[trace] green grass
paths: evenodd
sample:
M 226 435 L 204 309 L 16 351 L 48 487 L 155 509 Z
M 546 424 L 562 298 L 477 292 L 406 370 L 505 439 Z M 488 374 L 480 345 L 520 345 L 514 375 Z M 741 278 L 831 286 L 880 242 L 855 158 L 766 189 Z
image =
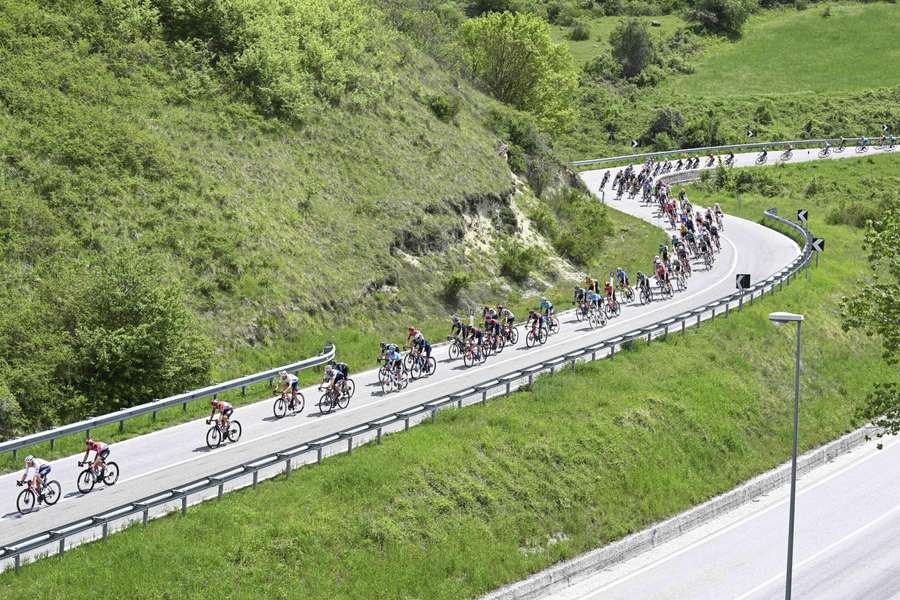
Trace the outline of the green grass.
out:
M 556 25 L 551 26 L 551 35 L 555 41 L 566 43 L 572 54 L 578 67 L 587 63 L 601 53 L 610 50 L 609 37 L 616 27 L 625 17 L 610 16 L 605 17 L 582 18 L 581 21 L 588 25 L 591 31 L 589 39 L 576 41 L 570 39 L 571 27 L 564 27 Z M 649 17 L 636 17 L 648 24 L 655 22 L 660 23 L 659 27 L 652 26 L 650 28 L 654 35 L 666 37 L 685 26 L 685 21 L 678 15 L 660 15 Z
M 771 205 L 788 215 L 800 205 L 811 209 L 811 229 L 829 242 L 819 267 L 773 296 L 692 331 L 619 353 L 614 361 L 602 361 L 538 380 L 532 389 L 476 407 L 441 414 L 436 425 L 426 425 L 292 475 L 191 509 L 186 520 L 174 515 L 111 537 L 107 544 L 84 546 L 24 568 L 23 576 L 0 575 L 0 592 L 6 598 L 30 598 L 41 594 L 80 597 L 102 587 L 110 596 L 204 598 L 213 590 L 229 598 L 469 598 L 634 531 L 721 492 L 787 459 L 790 454 L 793 332 L 772 327 L 765 316 L 774 309 L 805 313 L 800 442 L 803 449 L 813 448 L 858 425 L 852 414 L 873 382 L 897 375 L 881 361 L 878 341 L 840 328 L 839 297 L 866 272 L 861 229 L 825 223 L 827 213 L 848 197 L 880 202 L 879 192 L 896 193 L 898 157 L 880 157 L 767 170 L 783 189 L 776 197 L 746 192 L 739 212 L 725 193 L 691 188 L 692 200 L 723 202 L 727 210 L 756 218 Z M 229 586 L 218 586 L 217 574 L 227 574 Z
M 897 4 L 824 3 L 811 5 L 805 12 L 790 8 L 764 12 L 750 20 L 738 42 L 720 44 L 699 61 L 694 74 L 670 78 L 670 85 L 662 86 L 662 91 L 705 96 L 735 96 L 785 94 L 839 94 L 895 85 L 900 78 L 900 9 Z M 831 10 L 831 17 L 821 16 L 826 7 Z

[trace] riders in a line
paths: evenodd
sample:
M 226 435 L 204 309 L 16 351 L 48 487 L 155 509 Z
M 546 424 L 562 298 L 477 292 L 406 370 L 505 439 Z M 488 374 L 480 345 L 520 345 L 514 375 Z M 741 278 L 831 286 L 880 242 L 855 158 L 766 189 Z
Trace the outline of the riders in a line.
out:
M 349 376 L 349 368 L 347 364 L 342 362 L 337 362 L 333 360 L 326 366 L 325 373 L 325 379 L 328 390 L 334 392 L 340 389 L 341 394 L 346 391 L 346 381 Z

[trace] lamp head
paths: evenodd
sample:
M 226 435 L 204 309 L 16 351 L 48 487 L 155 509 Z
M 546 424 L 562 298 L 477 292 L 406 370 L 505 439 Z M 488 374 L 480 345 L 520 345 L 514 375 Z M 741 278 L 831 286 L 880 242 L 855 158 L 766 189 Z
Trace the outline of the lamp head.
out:
M 768 318 L 778 327 L 787 323 L 800 322 L 804 320 L 804 315 L 786 312 L 774 312 L 769 314 Z

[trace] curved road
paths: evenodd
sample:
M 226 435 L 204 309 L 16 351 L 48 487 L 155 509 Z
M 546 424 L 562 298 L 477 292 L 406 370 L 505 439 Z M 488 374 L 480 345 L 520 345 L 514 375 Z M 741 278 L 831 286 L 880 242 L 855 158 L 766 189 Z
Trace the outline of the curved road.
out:
M 188 482 L 256 458 L 468 388 L 480 382 L 507 374 L 540 361 L 607 339 L 669 316 L 674 316 L 734 291 L 734 273 L 750 272 L 755 282 L 780 270 L 800 252 L 795 242 L 759 224 L 728 216 L 722 252 L 711 271 L 695 271 L 688 288 L 671 300 L 643 306 L 624 306 L 621 316 L 595 331 L 575 320 L 571 312 L 561 315 L 562 329 L 542 347 L 526 350 L 523 340 L 477 368 L 465 369 L 460 361 L 448 362 L 444 345 L 434 348 L 439 370 L 431 379 L 411 383 L 405 391 L 383 396 L 378 385 L 376 369 L 354 375 L 358 390 L 349 408 L 320 418 L 313 403 L 319 395 L 312 386 L 303 390 L 308 406 L 302 414 L 276 421 L 272 416 L 270 398 L 234 411 L 244 427 L 241 442 L 210 451 L 205 446 L 206 424 L 201 419 L 113 444 L 111 457 L 122 469 L 118 484 L 108 488 L 101 486 L 85 497 L 75 492 L 76 456 L 54 461 L 52 477 L 62 482 L 64 498 L 55 506 L 21 517 L 15 510 L 16 480 L 21 472 L 0 477 L 0 489 L 6 490 L 0 505 L 0 545 L 7 543 Z M 617 209 L 655 223 L 653 211 L 635 201 L 626 200 L 610 203 Z M 580 174 L 593 192 L 597 189 L 603 169 Z M 755 154 L 739 155 L 735 166 L 752 164 Z M 815 159 L 815 150 L 806 156 L 799 150 L 793 160 Z

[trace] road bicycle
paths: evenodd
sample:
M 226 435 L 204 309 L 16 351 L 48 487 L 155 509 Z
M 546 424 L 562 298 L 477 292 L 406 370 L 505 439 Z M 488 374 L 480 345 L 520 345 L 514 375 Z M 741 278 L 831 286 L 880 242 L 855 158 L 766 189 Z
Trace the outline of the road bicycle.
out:
M 482 364 L 486 361 L 487 357 L 484 347 L 484 339 L 480 345 L 474 340 L 469 340 L 467 344 L 466 349 L 463 355 L 463 360 L 464 364 L 467 368 L 478 364 Z
M 519 334 L 517 326 L 511 323 L 507 323 L 507 324 L 503 326 L 502 335 L 505 339 L 505 343 L 512 345 L 514 345 L 518 342 Z
M 622 297 L 627 303 L 633 302 L 635 296 L 634 291 L 630 286 L 617 285 L 616 289 L 616 293 Z
M 17 486 L 27 485 L 26 487 L 18 496 L 16 505 L 19 512 L 24 515 L 29 513 L 34 509 L 36 505 L 42 502 L 49 506 L 56 504 L 61 496 L 61 487 L 58 481 L 54 480 L 43 480 L 40 493 L 35 493 L 33 481 L 29 481 L 25 484 L 18 481 L 16 482 Z
M 450 336 L 446 339 L 450 342 L 448 352 L 450 360 L 455 360 L 461 357 L 465 349 L 465 344 L 463 338 L 460 336 Z
M 558 318 L 554 313 L 548 317 L 544 318 L 548 324 L 548 335 L 553 335 L 559 332 L 560 328 L 560 323 Z
M 434 357 L 422 355 L 420 352 L 415 358 L 409 371 L 413 379 L 418 379 L 424 377 L 428 377 L 434 374 L 436 370 L 436 361 Z
M 273 405 L 273 414 L 278 419 L 285 417 L 290 412 L 292 415 L 301 413 L 305 406 L 305 399 L 302 393 L 298 391 L 296 401 L 289 390 L 281 393 L 275 401 Z
M 763 151 L 758 154 L 756 159 L 755 162 L 757 165 L 765 164 L 767 161 L 767 151 Z
M 658 279 L 658 285 L 660 293 L 663 298 L 671 298 L 674 296 L 674 292 L 673 287 L 670 281 L 665 279 Z
M 542 325 L 541 327 L 532 326 L 526 336 L 526 347 L 531 348 L 537 345 L 542 345 L 546 342 L 549 335 L 547 328 Z
M 780 159 L 782 162 L 787 161 L 791 159 L 793 155 L 792 150 L 788 149 L 789 150 L 785 150 L 780 156 Z
M 607 317 L 605 311 L 593 306 L 592 306 L 589 311 L 587 319 L 592 329 L 605 326 L 607 323 Z
M 687 287 L 687 283 L 685 275 L 683 271 L 679 269 L 679 270 L 675 272 L 675 276 L 676 286 L 679 291 L 684 291 Z
M 108 486 L 114 485 L 117 481 L 119 477 L 119 469 L 117 463 L 113 462 L 108 462 L 100 466 L 99 473 L 94 470 L 91 461 L 85 462 L 77 462 L 78 466 L 90 465 L 80 473 L 77 480 L 77 489 L 83 494 L 89 493 L 97 483 L 103 482 Z
M 318 404 L 320 414 L 327 414 L 336 408 L 348 408 L 352 394 L 343 385 L 342 381 L 339 385 L 340 389 L 329 387 L 331 386 L 319 386 L 319 390 L 324 392 L 320 398 Z
M 706 270 L 710 270 L 714 263 L 714 257 L 710 248 L 701 253 L 702 258 L 704 262 Z
M 642 284 L 639 284 L 639 299 L 641 304 L 649 304 L 652 300 L 652 291 L 649 282 L 645 280 Z
M 405 371 L 402 371 L 403 367 L 389 367 L 385 365 L 379 370 L 379 377 L 382 389 L 382 393 L 385 394 L 395 390 L 400 391 L 406 388 L 409 382 L 409 378 L 405 376 Z
M 604 311 L 607 317 L 607 318 L 611 318 L 621 316 L 621 307 L 619 302 L 614 297 L 609 296 L 604 303 Z
M 828 157 L 831 153 L 831 148 L 829 147 L 823 147 L 818 153 L 818 158 L 823 159 Z
M 858 153 L 864 153 L 868 151 L 868 144 L 860 144 L 856 146 L 855 151 Z
M 230 441 L 234 443 L 238 442 L 242 433 L 242 428 L 239 421 L 231 419 L 223 426 L 220 420 L 216 419 L 215 421 L 207 419 L 206 423 L 213 425 L 208 431 L 206 437 L 207 446 L 211 449 L 217 448 L 226 441 Z

